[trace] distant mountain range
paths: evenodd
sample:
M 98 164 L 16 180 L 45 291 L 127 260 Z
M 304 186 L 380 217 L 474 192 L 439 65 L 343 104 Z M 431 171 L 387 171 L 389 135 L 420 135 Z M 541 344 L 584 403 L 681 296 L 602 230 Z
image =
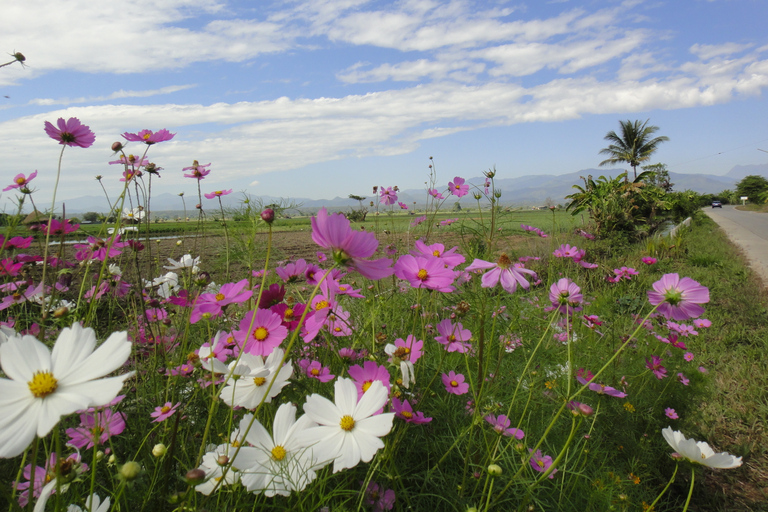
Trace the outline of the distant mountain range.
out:
M 592 168 L 561 175 L 531 175 L 514 178 L 501 178 L 495 180 L 496 187 L 502 191 L 500 202 L 506 205 L 524 207 L 543 205 L 547 203 L 564 204 L 566 196 L 574 192 L 573 185 L 583 185 L 582 177 L 592 176 L 594 180 L 601 176 L 611 177 L 623 173 L 624 169 L 596 169 Z M 725 175 L 691 174 L 669 173 L 675 191 L 691 190 L 696 192 L 715 194 L 727 189 L 735 189 L 735 184 L 747 175 L 760 175 L 768 178 L 768 164 L 735 166 Z M 358 202 L 348 198 L 336 197 L 332 199 L 291 198 L 287 202 L 299 205 L 301 212 L 314 212 L 323 207 L 331 209 L 345 209 L 358 206 Z M 185 213 L 182 198 L 174 194 L 165 193 L 152 197 L 151 208 L 153 214 L 168 217 L 180 217 Z M 65 200 L 67 214 L 79 214 L 90 211 L 102 212 L 106 210 L 104 196 L 82 196 Z M 422 189 L 400 190 L 398 200 L 409 206 L 414 204 L 423 210 L 427 197 L 426 191 Z M 285 203 L 285 198 L 250 195 L 251 204 L 262 205 Z M 242 194 L 233 193 L 221 199 L 225 208 L 235 208 L 240 206 L 245 198 Z M 196 198 L 187 197 L 187 216 L 195 216 Z M 478 187 L 483 187 L 484 177 L 468 178 L 469 183 Z M 469 195 L 462 198 L 462 204 L 474 204 L 474 199 Z M 450 207 L 457 200 L 451 197 L 445 203 Z M 214 216 L 218 208 L 211 207 L 208 212 Z M 365 200 L 364 204 L 377 199 L 372 196 Z

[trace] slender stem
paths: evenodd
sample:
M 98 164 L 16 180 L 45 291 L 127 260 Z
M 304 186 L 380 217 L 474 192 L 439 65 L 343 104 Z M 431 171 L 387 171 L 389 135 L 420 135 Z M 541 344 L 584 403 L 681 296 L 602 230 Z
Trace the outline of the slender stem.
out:
M 692 465 L 691 470 L 691 482 L 689 492 L 684 507 L 683 512 L 687 511 L 691 500 L 694 488 L 695 476 L 695 465 Z
M 45 283 L 48 264 L 48 258 L 50 234 L 50 228 L 46 230 L 46 234 L 43 261 L 43 271 L 41 280 L 42 284 L 41 291 L 41 311 L 44 318 L 45 312 L 46 307 L 45 300 Z M 51 208 L 48 219 L 47 226 L 50 226 L 54 214 L 57 190 L 60 178 L 61 165 L 64 151 L 67 146 L 63 145 L 60 154 L 58 162 L 56 178 L 54 186 Z
M 661 498 L 665 493 L 674 481 L 677 472 L 679 468 L 679 464 L 676 464 L 675 469 L 672 476 L 665 487 L 662 491 L 650 505 L 647 510 L 652 510 L 655 505 Z

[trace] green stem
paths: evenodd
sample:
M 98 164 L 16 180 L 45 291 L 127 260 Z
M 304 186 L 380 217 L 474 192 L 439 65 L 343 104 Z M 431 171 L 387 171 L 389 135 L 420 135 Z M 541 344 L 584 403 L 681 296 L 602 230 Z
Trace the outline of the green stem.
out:
M 695 476 L 695 465 L 692 465 L 691 470 L 692 470 L 691 475 L 691 482 L 689 491 L 684 507 L 683 512 L 687 511 L 691 500 L 694 488 Z
M 661 498 L 665 493 L 674 481 L 677 472 L 680 464 L 676 464 L 675 469 L 672 476 L 665 487 L 662 491 L 650 505 L 648 508 L 649 511 L 653 510 L 653 509 L 656 504 Z

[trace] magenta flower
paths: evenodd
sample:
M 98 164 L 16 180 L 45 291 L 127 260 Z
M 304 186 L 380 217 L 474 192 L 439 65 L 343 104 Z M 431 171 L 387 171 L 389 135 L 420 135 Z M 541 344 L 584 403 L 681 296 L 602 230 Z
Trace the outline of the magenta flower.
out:
M 404 203 L 402 202 L 398 202 L 398 204 L 402 210 L 408 210 L 408 206 Z
M 327 382 L 335 378 L 335 375 L 331 374 L 329 368 L 324 366 L 318 361 L 312 361 L 305 359 L 297 361 L 299 365 L 308 377 L 316 379 L 323 383 Z
M 382 186 L 380 189 L 380 203 L 387 205 L 392 205 L 396 203 L 398 197 L 393 187 L 388 187 L 386 188 Z
M 228 305 L 234 303 L 243 303 L 252 297 L 253 291 L 245 289 L 248 285 L 248 280 L 244 279 L 236 283 L 228 283 L 221 286 L 219 292 L 215 293 L 204 293 L 199 296 L 190 317 L 190 323 L 197 323 L 205 314 L 209 317 L 217 317 L 221 315 L 224 308 Z
M 544 473 L 549 469 L 553 462 L 552 457 L 547 455 L 543 456 L 540 450 L 536 450 L 533 454 L 530 460 L 530 464 L 533 469 L 539 472 Z M 555 469 L 549 474 L 549 478 L 552 479 L 557 471 L 557 469 Z M 530 448 L 529 451 L 533 451 Z
M 414 412 L 407 399 L 402 401 L 396 397 L 392 397 L 391 404 L 392 402 L 392 411 L 395 411 L 395 416 L 407 422 L 407 423 L 420 424 L 428 423 L 432 421 L 432 417 L 425 417 L 423 413 L 419 411 L 418 412 Z
M 538 235 L 543 238 L 547 238 L 549 236 L 540 229 L 539 228 L 528 225 L 521 224 L 520 228 L 525 231 L 532 232 Z
M 358 392 L 358 401 L 362 396 L 368 390 L 374 381 L 380 381 L 388 391 L 391 389 L 391 377 L 386 367 L 378 365 L 375 361 L 365 361 L 362 367 L 358 365 L 354 365 L 349 368 L 348 373 L 353 380 Z
M 665 415 L 670 419 L 679 419 L 679 416 L 673 408 L 665 408 Z
M 644 264 L 648 265 L 652 265 L 656 263 L 657 262 L 657 258 L 649 257 L 642 257 L 641 260 Z
M 535 277 L 535 272 L 526 268 L 521 264 L 513 264 L 506 254 L 502 253 L 496 264 L 484 260 L 476 259 L 464 271 L 471 271 L 483 269 L 492 269 L 484 274 L 481 280 L 481 286 L 485 288 L 491 288 L 501 283 L 503 289 L 509 293 L 515 293 L 518 283 L 523 289 L 527 289 L 531 286 L 524 276 L 525 273 Z
M 424 342 L 421 340 L 417 340 L 415 336 L 411 335 L 407 335 L 406 339 L 397 338 L 394 343 L 395 350 L 392 353 L 389 361 L 393 363 L 393 358 L 414 363 L 423 355 L 423 346 Z
M 21 173 L 17 175 L 14 179 L 14 184 L 10 185 L 2 190 L 7 191 L 14 189 L 28 190 L 29 182 L 33 180 L 37 176 L 38 172 L 37 169 L 28 176 L 28 177 Z
M 571 246 L 568 244 L 562 244 L 559 248 L 554 251 L 553 254 L 555 257 L 568 258 L 573 258 L 579 256 L 579 249 L 575 246 Z
M 45 131 L 49 137 L 59 141 L 60 145 L 75 146 L 86 148 L 90 147 L 95 142 L 95 136 L 88 126 L 82 124 L 78 118 L 71 117 L 66 121 L 62 118 L 57 119 L 57 128 L 47 121 L 45 123 Z
M 65 219 L 62 221 L 55 219 L 51 219 L 50 225 L 43 225 L 41 231 L 46 234 L 50 233 L 50 235 L 57 236 L 68 234 L 74 232 L 78 230 L 81 224 L 70 224 L 70 219 Z
M 456 218 L 451 218 L 453 219 L 446 219 L 440 222 L 440 226 L 448 226 L 458 221 L 460 219 Z
M 433 257 L 439 259 L 447 268 L 452 269 L 465 262 L 465 257 L 457 252 L 459 246 L 455 246 L 449 250 L 445 250 L 445 246 L 440 243 L 436 243 L 428 245 L 421 240 L 415 241 L 415 249 L 410 252 L 414 256 Z
M 583 302 L 583 296 L 580 292 L 580 287 L 568 278 L 562 278 L 551 286 L 549 297 L 553 307 L 549 310 L 556 309 L 563 313 L 569 314 L 582 309 L 581 305 Z
M 465 184 L 465 180 L 459 177 L 455 177 L 453 181 L 448 183 L 448 188 L 452 195 L 454 195 L 458 197 L 462 197 L 468 194 L 469 190 L 469 185 Z
M 377 483 L 370 481 L 364 495 L 365 504 L 372 507 L 372 512 L 382 512 L 394 509 L 396 499 L 394 490 L 390 489 L 385 489 Z
M 677 273 L 665 274 L 659 281 L 653 283 L 653 291 L 647 291 L 649 302 L 657 308 L 658 313 L 669 319 L 678 320 L 685 320 L 700 317 L 704 312 L 704 308 L 698 304 L 709 303 L 709 289 L 688 277 L 680 278 Z
M 391 267 L 391 259 L 383 258 L 375 260 L 365 260 L 373 255 L 378 247 L 378 241 L 372 232 L 352 231 L 349 220 L 340 213 L 329 215 L 326 209 L 322 208 L 311 220 L 312 228 L 312 239 L 320 246 L 330 250 L 335 262 L 355 269 L 366 278 L 376 280 L 392 275 L 394 271 Z
M 212 199 L 218 197 L 224 196 L 232 193 L 232 189 L 228 189 L 230 190 L 220 190 L 209 193 L 204 194 L 204 196 L 208 199 Z
M 710 320 L 706 319 L 695 319 L 693 322 L 694 326 L 698 328 L 706 328 L 711 327 L 712 323 Z
M 429 188 L 428 191 L 429 195 L 438 200 L 442 200 L 445 199 L 442 195 L 438 190 L 433 188 Z
M 420 216 L 413 219 L 410 224 L 411 227 L 415 227 L 424 222 L 427 220 L 427 216 Z
M 652 355 L 650 362 L 646 357 L 646 367 L 651 370 L 656 377 L 660 380 L 666 377 L 667 371 L 665 367 L 661 364 L 662 358 L 658 356 Z
M 79 449 L 88 449 L 98 445 L 103 445 L 110 437 L 121 434 L 126 428 L 124 413 L 116 413 L 109 409 L 98 412 L 92 412 L 81 414 L 80 417 L 81 423 L 79 427 L 66 429 L 66 433 L 69 438 L 68 444 Z
M 127 132 L 121 135 L 128 141 L 143 142 L 148 145 L 166 141 L 173 139 L 175 134 L 171 133 L 166 129 L 161 129 L 156 132 L 147 129 L 143 129 L 137 133 L 129 133 Z
M 607 385 L 590 382 L 594 377 L 592 373 L 589 370 L 579 369 L 577 373 L 576 380 L 583 385 L 588 385 L 588 389 L 597 393 L 619 398 L 623 398 L 627 396 L 627 394 Z
M 188 174 L 184 174 L 184 177 L 193 178 L 199 181 L 205 178 L 211 172 L 208 168 L 210 167 L 211 163 L 203 165 L 199 164 L 197 160 L 194 160 L 192 166 L 188 167 L 182 169 L 182 171 L 192 171 Z
M 682 373 L 678 373 L 677 375 L 679 382 L 685 386 L 688 386 L 690 382 L 690 380 Z
M 162 422 L 172 416 L 176 411 L 180 403 L 173 404 L 170 402 L 166 402 L 163 406 L 159 406 L 155 408 L 154 412 L 149 415 L 154 418 L 153 422 Z
M 615 277 L 613 278 L 612 282 L 617 282 L 622 279 L 631 280 L 632 275 L 638 275 L 639 273 L 633 268 L 624 266 L 614 270 Z
M 465 382 L 465 377 L 461 374 L 457 374 L 453 371 L 451 371 L 447 374 L 442 374 L 442 380 L 447 392 L 457 395 L 462 395 L 468 392 L 469 388 L 469 384 Z
M 254 316 L 254 311 L 249 311 L 239 324 L 239 330 L 233 332 L 233 336 L 239 342 L 246 353 L 265 357 L 269 356 L 276 347 L 284 340 L 288 333 L 287 329 L 282 323 L 282 317 L 268 309 L 258 309 Z
M 444 345 L 448 352 L 454 352 L 465 353 L 469 351 L 472 346 L 468 342 L 471 338 L 472 334 L 470 330 L 464 329 L 463 325 L 459 322 L 454 325 L 450 319 L 444 319 L 436 327 L 440 335 L 434 339 Z
M 683 357 L 684 357 L 685 361 L 690 362 L 694 360 L 694 354 L 690 352 L 686 352 Z
M 511 423 L 509 419 L 506 415 L 501 415 L 497 416 L 489 414 L 483 418 L 491 425 L 497 433 L 507 437 L 514 437 L 519 440 L 523 439 L 525 434 L 522 430 L 515 428 L 510 428 Z
M 394 265 L 394 272 L 396 277 L 408 281 L 411 286 L 415 288 L 424 288 L 449 293 L 455 290 L 452 285 L 455 276 L 453 271 L 449 269 L 437 258 L 428 258 L 407 254 L 400 257 Z

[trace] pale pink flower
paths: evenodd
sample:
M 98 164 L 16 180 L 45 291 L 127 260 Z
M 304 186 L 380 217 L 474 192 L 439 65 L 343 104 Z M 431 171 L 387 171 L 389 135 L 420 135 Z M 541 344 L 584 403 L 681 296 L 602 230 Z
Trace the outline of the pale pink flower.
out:
M 163 406 L 159 406 L 155 408 L 154 412 L 149 415 L 154 418 L 153 422 L 162 422 L 172 416 L 176 411 L 180 404 L 180 403 L 174 404 L 170 402 L 166 402 Z
M 685 320 L 698 317 L 704 313 L 704 308 L 698 304 L 709 303 L 709 289 L 688 277 L 680 278 L 677 273 L 665 274 L 659 281 L 653 283 L 653 290 L 647 292 L 649 302 L 657 308 L 658 313 L 669 319 L 678 320 Z
M 489 269 L 491 270 L 483 275 L 481 281 L 481 286 L 485 288 L 491 288 L 501 283 L 502 288 L 509 293 L 515 293 L 518 283 L 523 289 L 527 289 L 531 286 L 523 274 L 527 274 L 535 277 L 536 273 L 534 271 L 527 269 L 521 264 L 513 264 L 507 255 L 502 253 L 497 262 L 493 263 L 479 259 L 475 259 L 465 270 L 467 272 L 484 269 Z

